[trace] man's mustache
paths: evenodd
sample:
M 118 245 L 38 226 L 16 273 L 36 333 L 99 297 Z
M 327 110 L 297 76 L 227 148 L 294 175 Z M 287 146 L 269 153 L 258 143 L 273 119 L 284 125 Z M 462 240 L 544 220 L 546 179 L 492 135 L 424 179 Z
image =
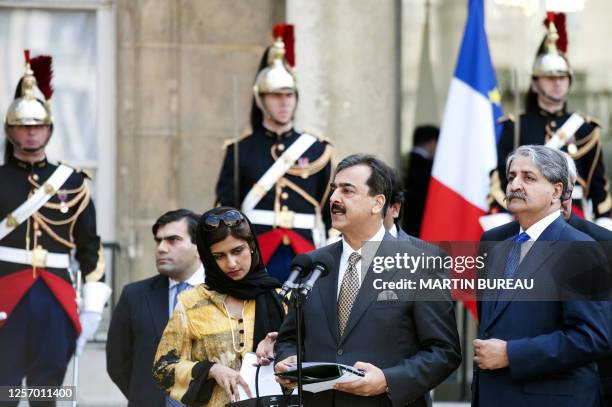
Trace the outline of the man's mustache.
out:
M 513 199 L 520 199 L 525 200 L 526 198 L 526 194 L 523 192 L 517 191 L 515 192 L 511 192 L 507 194 L 505 199 L 507 202 Z
M 331 207 L 331 212 L 339 212 L 344 213 L 346 212 L 346 208 L 342 205 L 337 203 L 333 203 Z

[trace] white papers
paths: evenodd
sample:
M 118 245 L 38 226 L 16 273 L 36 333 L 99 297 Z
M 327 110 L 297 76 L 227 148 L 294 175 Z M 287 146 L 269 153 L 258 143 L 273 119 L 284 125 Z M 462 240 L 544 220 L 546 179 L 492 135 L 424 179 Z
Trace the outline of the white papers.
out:
M 259 373 L 259 396 L 282 395 L 281 386 L 276 382 L 272 362 L 270 365 L 261 367 Z M 241 376 L 247 383 L 251 391 L 252 397 L 256 397 L 255 377 L 257 368 L 258 367 L 254 366 L 257 362 L 257 358 L 254 352 L 250 352 L 245 355 L 240 372 Z M 240 385 L 239 387 L 240 401 L 249 399 L 245 390 Z
M 355 381 L 363 377 L 362 373 L 349 366 L 335 363 L 315 362 L 304 362 L 303 368 L 332 365 L 339 367 L 342 372 L 340 377 L 329 380 L 304 385 L 302 390 L 314 393 L 333 389 L 335 383 L 343 383 Z M 259 373 L 259 396 L 282 395 L 281 386 L 276 382 L 272 363 L 271 365 L 261 367 Z M 255 381 L 257 357 L 253 352 L 245 354 L 240 372 L 241 376 L 245 380 L 249 387 L 253 398 L 256 397 Z M 249 399 L 245 390 L 239 385 L 239 391 L 240 401 Z M 297 389 L 295 389 L 292 394 L 297 394 Z M 293 365 L 292 368 L 297 370 L 297 366 Z
M 314 393 L 333 389 L 336 383 L 345 383 L 354 381 L 360 379 L 363 375 L 350 366 L 335 363 L 315 362 L 306 362 L 302 364 L 303 369 L 311 367 L 330 365 L 339 366 L 343 374 L 339 377 L 334 379 L 307 384 L 303 384 L 303 390 Z M 297 366 L 295 365 L 291 367 L 297 370 Z

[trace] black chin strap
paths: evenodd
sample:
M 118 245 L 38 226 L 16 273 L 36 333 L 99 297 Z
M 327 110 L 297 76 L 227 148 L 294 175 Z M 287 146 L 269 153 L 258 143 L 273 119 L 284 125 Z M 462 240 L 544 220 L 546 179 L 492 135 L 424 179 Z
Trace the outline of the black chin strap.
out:
M 51 133 L 49 136 L 42 146 L 38 148 L 23 148 L 22 145 L 12 138 L 7 132 L 6 136 L 8 141 L 13 145 L 13 151 L 18 150 L 24 151 L 28 153 L 35 153 L 45 149 L 50 139 L 51 135 Z
M 279 126 L 284 126 L 292 122 L 293 120 L 293 114 L 291 117 L 287 122 L 282 122 L 278 120 L 271 114 L 267 112 L 265 112 L 266 116 L 268 116 L 273 123 Z
M 555 103 L 561 103 L 565 100 L 561 98 L 557 98 L 545 92 L 538 84 L 534 82 L 534 86 L 536 90 L 537 93 L 542 96 L 549 101 Z

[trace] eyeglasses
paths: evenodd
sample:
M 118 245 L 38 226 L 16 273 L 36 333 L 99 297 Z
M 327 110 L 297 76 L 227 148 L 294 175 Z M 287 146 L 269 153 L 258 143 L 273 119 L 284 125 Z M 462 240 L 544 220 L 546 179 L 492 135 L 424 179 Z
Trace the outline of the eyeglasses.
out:
M 206 217 L 204 221 L 204 228 L 207 230 L 213 230 L 218 228 L 222 221 L 226 226 L 231 227 L 235 226 L 241 223 L 244 219 L 243 215 L 239 211 L 235 210 L 229 210 L 221 214 L 211 214 Z

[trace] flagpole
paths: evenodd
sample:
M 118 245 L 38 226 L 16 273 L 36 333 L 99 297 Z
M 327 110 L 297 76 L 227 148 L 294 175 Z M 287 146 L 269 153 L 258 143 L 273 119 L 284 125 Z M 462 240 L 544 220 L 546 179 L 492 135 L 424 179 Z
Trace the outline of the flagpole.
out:
M 515 115 L 514 134 L 514 150 L 520 146 L 520 91 L 518 83 L 518 68 L 515 66 L 512 70 L 512 85 L 514 96 L 514 111 Z

